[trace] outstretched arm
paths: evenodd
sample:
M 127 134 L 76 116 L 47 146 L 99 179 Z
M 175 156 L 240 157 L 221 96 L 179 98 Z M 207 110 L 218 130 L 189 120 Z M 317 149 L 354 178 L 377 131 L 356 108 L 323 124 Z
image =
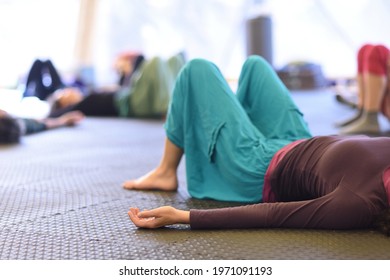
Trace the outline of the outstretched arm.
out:
M 65 126 L 71 126 L 75 125 L 81 121 L 82 121 L 84 117 L 83 113 L 82 113 L 78 111 L 72 111 L 67 113 L 66 113 L 59 117 L 55 118 L 49 118 L 42 120 L 43 123 L 46 127 L 46 129 L 52 129 Z
M 138 208 L 130 208 L 128 212 L 129 217 L 134 224 L 138 227 L 144 228 L 148 228 L 152 229 L 175 224 L 189 224 L 190 221 L 189 216 L 189 211 L 179 210 L 173 207 L 169 206 L 164 206 L 151 210 L 140 211 Z
M 138 208 L 131 208 L 129 212 L 129 217 L 136 226 L 146 228 L 156 228 L 179 223 L 190 224 L 192 229 L 229 229 L 252 228 L 305 228 L 328 229 L 344 229 L 365 228 L 371 224 L 372 218 L 375 213 L 374 207 L 367 207 L 369 199 L 352 193 L 348 188 L 340 188 L 331 193 L 322 197 L 312 200 L 255 204 L 242 206 L 215 209 L 183 211 L 168 206 L 140 212 Z
M 71 126 L 75 125 L 81 121 L 85 117 L 82 113 L 77 111 L 73 111 L 63 115 L 63 116 L 56 118 L 48 118 L 41 120 L 34 119 L 28 118 L 20 118 L 20 126 L 21 134 L 24 135 L 32 134 L 40 132 L 47 130 L 65 126 Z

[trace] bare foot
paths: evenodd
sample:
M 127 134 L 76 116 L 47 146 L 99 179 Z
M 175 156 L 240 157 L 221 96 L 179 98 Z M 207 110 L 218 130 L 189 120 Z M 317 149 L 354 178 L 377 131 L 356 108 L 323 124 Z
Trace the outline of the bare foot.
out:
M 173 191 L 177 190 L 178 186 L 178 182 L 176 173 L 170 173 L 164 172 L 157 168 L 153 170 L 145 175 L 135 180 L 128 180 L 123 183 L 123 188 L 131 190 L 154 190 Z

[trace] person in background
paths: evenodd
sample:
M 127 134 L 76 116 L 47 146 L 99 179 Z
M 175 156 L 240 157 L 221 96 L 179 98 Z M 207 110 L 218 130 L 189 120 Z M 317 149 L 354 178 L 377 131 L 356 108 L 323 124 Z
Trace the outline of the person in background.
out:
M 119 54 L 116 58 L 113 65 L 114 70 L 116 71 L 119 77 L 118 81 L 116 84 L 100 88 L 86 89 L 86 85 L 80 78 L 76 77 L 72 83 L 68 85 L 65 84 L 58 71 L 50 59 L 44 60 L 40 59 L 36 59 L 33 63 L 27 75 L 23 97 L 35 96 L 41 100 L 48 100 L 52 95 L 55 92 L 62 89 L 72 89 L 77 90 L 85 95 L 92 93 L 100 93 L 116 91 L 123 87 L 129 86 L 131 76 L 144 60 L 144 56 L 141 53 L 133 51 L 127 51 Z
M 119 83 L 122 84 L 120 88 L 96 93 L 91 93 L 84 97 L 79 90 L 73 88 L 69 88 L 56 91 L 51 98 L 52 107 L 50 117 L 57 117 L 67 112 L 75 110 L 80 111 L 87 116 L 109 116 L 124 117 L 147 118 L 161 119 L 165 117 L 171 96 L 171 92 L 176 78 L 184 63 L 184 57 L 181 53 L 166 59 L 155 57 L 149 60 L 143 59 L 142 60 L 136 59 L 134 64 L 135 68 L 129 69 L 122 67 L 132 75 L 123 75 Z
M 358 101 L 356 105 L 357 111 L 353 117 L 336 124 L 340 129 L 340 134 L 380 134 L 381 130 L 378 119 L 380 113 L 390 119 L 390 51 L 385 45 L 378 45 L 364 44 L 359 50 L 357 56 L 357 63 L 358 67 L 357 71 Z
M 28 118 L 22 118 L 16 117 L 9 115 L 6 111 L 0 110 L 0 144 L 12 144 L 19 143 L 22 136 L 36 133 L 56 128 L 67 126 L 72 126 L 77 124 L 83 119 L 84 115 L 80 112 L 74 111 L 75 112 L 70 112 L 58 118 L 47 118 L 40 120 Z
M 177 169 L 184 152 L 186 159 L 187 189 L 193 198 L 243 202 L 248 205 L 204 210 L 199 209 L 183 210 L 168 206 L 142 211 L 134 205 L 128 211 L 129 218 L 136 226 L 144 228 L 156 228 L 179 223 L 188 224 L 194 229 L 275 228 L 354 229 L 366 228 L 375 226 L 386 234 L 390 234 L 390 138 L 383 137 L 371 138 L 367 136 L 311 136 L 301 113 L 291 99 L 290 95 L 269 64 L 261 57 L 251 56 L 246 61 L 240 75 L 237 94 L 232 92 L 218 68 L 210 62 L 199 59 L 190 61 L 180 73 L 176 83 L 165 126 L 167 136 L 163 156 L 157 168 L 137 179 L 124 182 L 124 188 L 131 190 L 151 190 L 174 191 L 178 189 Z
M 34 96 L 42 100 L 46 100 L 51 94 L 57 90 L 66 87 L 60 75 L 57 70 L 54 66 L 51 60 L 46 60 L 36 59 L 33 63 L 28 73 L 25 85 L 25 90 L 22 97 L 27 97 Z
M 117 83 L 119 87 L 128 87 L 130 84 L 130 80 L 133 73 L 139 68 L 141 64 L 145 59 L 144 55 L 138 52 L 131 51 L 127 51 L 119 54 L 116 59 L 113 66 L 117 73 L 119 77 L 119 79 Z

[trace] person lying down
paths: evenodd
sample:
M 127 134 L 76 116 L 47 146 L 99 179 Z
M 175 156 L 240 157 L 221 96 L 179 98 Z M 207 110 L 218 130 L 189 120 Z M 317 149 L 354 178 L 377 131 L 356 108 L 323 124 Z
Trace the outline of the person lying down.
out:
M 73 126 L 79 123 L 85 117 L 81 112 L 75 111 L 67 113 L 60 117 L 56 118 L 35 119 L 29 118 L 24 118 L 16 117 L 12 116 L 5 111 L 0 109 L 0 144 L 12 144 L 19 143 L 22 136 L 42 132 L 51 129 L 67 126 Z
M 270 65 L 262 57 L 252 56 L 246 60 L 240 75 L 237 93 L 233 93 L 217 67 L 213 63 L 200 59 L 190 61 L 180 73 L 176 82 L 165 125 L 166 135 L 164 152 L 159 166 L 142 177 L 124 182 L 123 187 L 129 190 L 151 190 L 174 191 L 178 189 L 177 171 L 182 155 L 186 154 L 186 171 L 188 192 L 193 198 L 242 202 L 248 205 L 227 208 L 203 210 L 199 209 L 183 210 L 168 206 L 142 211 L 133 205 L 128 212 L 129 219 L 139 228 L 156 228 L 177 224 L 188 224 L 194 229 L 275 228 L 300 228 L 341 230 L 370 228 L 375 227 L 385 234 L 390 235 L 389 203 L 390 199 L 390 138 L 384 137 L 372 138 L 364 135 L 356 136 L 312 136 L 300 110 L 294 103 L 288 91 L 279 79 Z

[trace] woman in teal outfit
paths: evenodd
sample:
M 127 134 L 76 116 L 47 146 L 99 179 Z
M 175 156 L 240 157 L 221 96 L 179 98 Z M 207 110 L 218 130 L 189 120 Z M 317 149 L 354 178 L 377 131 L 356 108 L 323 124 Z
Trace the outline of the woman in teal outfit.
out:
M 156 189 L 170 191 L 176 190 L 178 186 L 177 169 L 183 154 L 185 152 L 187 183 L 188 191 L 192 197 L 200 199 L 210 199 L 253 203 L 262 201 L 264 176 L 274 154 L 283 147 L 296 140 L 309 138 L 311 135 L 301 113 L 292 100 L 288 91 L 267 62 L 259 56 L 252 56 L 247 59 L 242 69 L 236 94 L 234 94 L 219 70 L 214 64 L 205 60 L 197 59 L 190 61 L 179 74 L 175 85 L 165 126 L 167 136 L 163 157 L 157 168 L 137 179 L 124 182 L 124 189 Z M 230 108 L 222 111 L 221 108 Z

